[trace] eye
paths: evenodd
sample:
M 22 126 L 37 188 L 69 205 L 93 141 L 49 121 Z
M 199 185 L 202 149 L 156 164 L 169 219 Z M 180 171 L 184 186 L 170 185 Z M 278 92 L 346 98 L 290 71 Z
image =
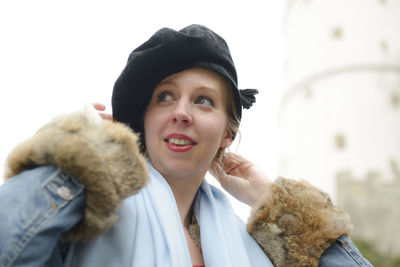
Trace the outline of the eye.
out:
M 212 107 L 214 107 L 214 103 L 212 99 L 209 97 L 205 96 L 202 96 L 198 97 L 195 103 L 201 105 Z
M 157 98 L 157 102 L 159 103 L 164 102 L 169 102 L 173 100 L 173 99 L 172 95 L 168 92 L 163 92 L 159 94 Z

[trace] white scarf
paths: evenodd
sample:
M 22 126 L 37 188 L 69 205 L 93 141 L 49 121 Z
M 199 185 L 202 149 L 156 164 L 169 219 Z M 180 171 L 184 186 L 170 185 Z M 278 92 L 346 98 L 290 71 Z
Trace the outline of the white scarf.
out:
M 101 266 L 116 267 L 192 267 L 189 253 L 179 214 L 173 194 L 168 184 L 158 171 L 149 163 L 149 184 L 139 192 L 124 201 L 119 212 L 120 220 L 114 225 L 112 229 L 95 240 L 82 244 L 73 244 L 66 258 L 65 267 L 97 267 Z M 251 236 L 247 232 L 244 224 L 234 213 L 229 201 L 221 191 L 210 185 L 204 180 L 201 185 L 195 201 L 194 213 L 200 227 L 203 258 L 206 267 L 220 267 L 273 266 L 268 258 Z

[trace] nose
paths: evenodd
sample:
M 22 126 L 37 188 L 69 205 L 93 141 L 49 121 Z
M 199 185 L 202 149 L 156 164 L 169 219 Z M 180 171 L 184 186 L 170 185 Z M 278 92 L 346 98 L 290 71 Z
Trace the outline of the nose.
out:
M 172 116 L 172 122 L 178 124 L 190 125 L 192 122 L 192 117 L 190 109 L 190 103 L 189 103 L 183 99 L 181 99 L 174 108 Z

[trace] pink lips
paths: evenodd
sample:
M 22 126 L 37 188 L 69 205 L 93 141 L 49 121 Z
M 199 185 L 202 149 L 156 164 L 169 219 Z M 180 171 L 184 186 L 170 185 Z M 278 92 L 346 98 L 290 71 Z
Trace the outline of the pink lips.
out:
M 185 135 L 179 134 L 170 134 L 163 140 L 166 142 L 168 149 L 169 149 L 174 152 L 184 152 L 190 150 L 195 144 L 196 146 L 196 142 L 189 137 Z M 172 139 L 170 138 L 178 139 L 182 139 L 187 140 L 191 143 L 187 144 L 181 145 L 169 143 L 169 139 Z

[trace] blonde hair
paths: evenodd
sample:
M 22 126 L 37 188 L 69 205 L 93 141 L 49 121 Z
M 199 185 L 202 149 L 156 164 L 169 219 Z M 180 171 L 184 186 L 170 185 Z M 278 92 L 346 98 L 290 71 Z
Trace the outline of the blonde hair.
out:
M 233 94 L 233 90 L 230 84 L 226 83 L 228 84 L 227 89 L 227 108 L 228 122 L 228 126 L 230 130 L 232 133 L 233 138 L 235 138 L 235 137 L 239 131 L 240 121 L 239 116 L 237 112 L 235 99 Z
M 239 130 L 240 122 L 239 116 L 237 112 L 235 99 L 233 93 L 233 89 L 230 83 L 228 82 L 224 79 L 224 82 L 226 86 L 227 94 L 227 102 L 226 109 L 228 121 L 228 129 L 231 131 L 232 135 L 232 139 L 234 139 L 239 133 L 239 137 L 240 139 L 240 134 Z M 221 158 L 223 153 L 225 149 L 223 148 L 219 148 L 215 157 L 215 159 L 217 159 Z

